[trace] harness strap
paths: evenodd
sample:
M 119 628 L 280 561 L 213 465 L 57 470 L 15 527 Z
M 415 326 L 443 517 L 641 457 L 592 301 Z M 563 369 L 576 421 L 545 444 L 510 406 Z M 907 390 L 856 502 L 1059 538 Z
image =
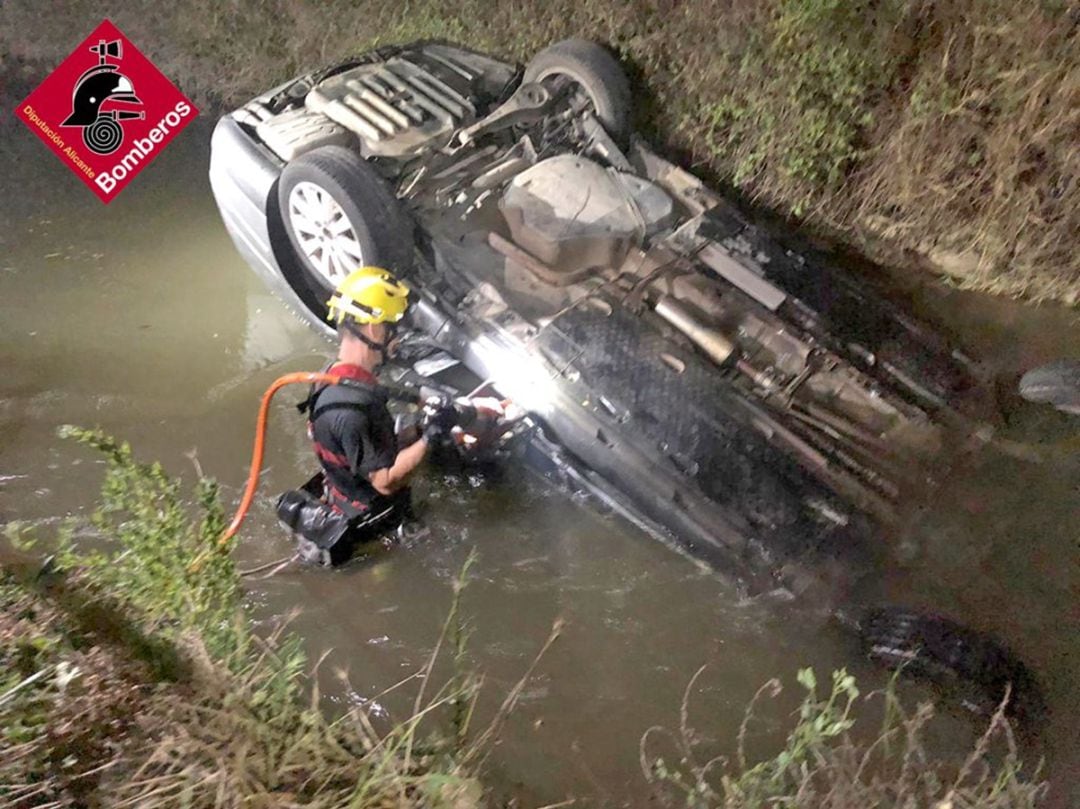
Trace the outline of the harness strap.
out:
M 325 462 L 336 467 L 349 470 L 351 466 L 349 460 L 345 456 L 333 452 L 318 442 L 313 439 L 312 440 L 316 455 Z
M 295 405 L 301 414 L 307 413 L 313 406 L 317 395 L 328 385 L 324 384 L 320 386 L 313 382 L 309 387 L 307 398 Z M 335 362 L 331 361 L 322 368 L 320 373 L 327 373 L 333 366 Z
M 359 412 L 364 411 L 370 406 L 370 402 L 336 402 L 320 407 L 314 409 L 309 417 L 309 421 L 313 422 L 325 413 L 335 410 L 351 410 Z
M 327 501 L 331 508 L 340 513 L 344 514 L 351 519 L 361 514 L 366 513 L 369 509 L 369 505 L 357 500 L 350 498 L 338 489 L 331 483 L 327 480 L 326 484 L 328 497 Z M 349 508 L 342 508 L 345 504 Z

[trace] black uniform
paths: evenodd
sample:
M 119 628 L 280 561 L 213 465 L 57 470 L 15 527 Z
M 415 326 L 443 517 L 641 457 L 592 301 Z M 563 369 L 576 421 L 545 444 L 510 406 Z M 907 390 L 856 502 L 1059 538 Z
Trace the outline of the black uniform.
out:
M 336 364 L 327 371 L 350 380 L 347 384 L 329 385 L 316 388 L 309 400 L 309 434 L 325 475 L 327 502 L 351 516 L 357 516 L 388 504 L 389 499 L 379 494 L 370 483 L 369 476 L 375 470 L 392 467 L 397 454 L 397 445 L 392 417 L 388 409 L 386 391 L 378 386 L 373 376 L 357 365 Z

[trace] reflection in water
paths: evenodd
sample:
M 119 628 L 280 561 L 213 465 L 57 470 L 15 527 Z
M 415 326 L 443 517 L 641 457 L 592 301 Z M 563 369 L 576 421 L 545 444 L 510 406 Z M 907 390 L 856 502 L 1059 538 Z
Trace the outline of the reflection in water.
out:
M 804 612 L 807 606 L 747 602 L 724 581 L 624 524 L 566 498 L 526 470 L 509 467 L 493 478 L 428 471 L 416 487 L 430 532 L 422 539 L 335 572 L 292 569 L 252 587 L 249 598 L 258 620 L 271 623 L 296 605 L 304 608 L 294 624 L 313 652 L 334 649 L 321 673 L 329 702 L 371 699 L 414 669 L 430 652 L 449 602 L 452 579 L 474 547 L 481 556 L 464 602 L 474 630 L 469 661 L 485 674 L 487 715 L 524 669 L 558 617 L 567 627 L 529 687 L 493 758 L 496 780 L 530 804 L 582 793 L 615 804 L 643 802 L 636 747 L 646 727 L 675 723 L 684 685 L 700 664 L 710 665 L 692 699 L 696 726 L 717 752 L 729 752 L 747 699 L 771 676 L 792 680 L 798 666 L 847 667 L 873 684 L 882 676 L 858 660 L 845 634 Z M 268 382 L 285 371 L 316 368 L 330 349 L 271 298 L 235 253 L 217 217 L 205 180 L 207 129 L 204 122 L 185 133 L 110 206 L 104 208 L 26 133 L 4 132 L 5 163 L 34 194 L 0 213 L 0 338 L 0 516 L 43 520 L 85 511 L 93 502 L 101 469 L 84 451 L 53 438 L 59 423 L 98 425 L 133 441 L 141 456 L 160 459 L 174 473 L 192 474 L 185 453 L 194 448 L 203 468 L 223 481 L 226 499 L 234 499 L 245 475 L 257 399 Z M 998 634 L 1036 665 L 1056 710 L 1049 740 L 1064 757 L 1078 713 L 1076 459 L 1066 454 L 1037 467 L 983 451 L 914 516 L 876 595 L 935 609 Z M 916 295 L 926 310 L 942 309 L 985 356 L 994 357 L 1006 378 L 1020 367 L 1080 345 L 1080 330 L 1055 311 L 1034 311 L 927 288 Z M 263 487 L 238 549 L 244 567 L 280 558 L 291 550 L 271 514 L 275 493 L 299 484 L 315 468 L 300 421 L 287 396 L 276 402 Z M 1063 439 L 1075 428 L 1064 416 L 1020 405 L 1005 396 L 1009 437 L 1030 442 Z M 963 718 L 942 722 L 942 744 L 964 744 L 969 725 Z M 406 708 L 408 693 L 379 696 L 379 712 L 392 716 Z

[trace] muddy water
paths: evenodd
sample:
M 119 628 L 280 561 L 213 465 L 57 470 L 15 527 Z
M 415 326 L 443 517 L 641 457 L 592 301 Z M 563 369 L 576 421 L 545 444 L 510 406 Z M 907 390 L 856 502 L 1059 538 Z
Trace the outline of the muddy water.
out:
M 744 600 L 735 587 L 621 521 L 567 497 L 527 469 L 509 468 L 487 478 L 428 469 L 416 487 L 429 532 L 394 550 L 335 572 L 293 569 L 251 586 L 249 598 L 258 620 L 269 627 L 297 606 L 303 610 L 293 623 L 314 656 L 332 649 L 319 674 L 329 703 L 370 702 L 380 716 L 400 717 L 412 701 L 412 685 L 386 695 L 380 693 L 415 670 L 431 651 L 450 602 L 453 578 L 471 551 L 479 553 L 462 605 L 472 627 L 467 664 L 486 675 L 479 720 L 484 721 L 524 670 L 556 620 L 566 622 L 560 638 L 525 686 L 521 705 L 492 754 L 489 780 L 527 806 L 579 796 L 583 805 L 643 805 L 648 795 L 638 764 L 638 740 L 650 725 L 676 726 L 683 687 L 700 665 L 709 666 L 693 694 L 690 713 L 708 751 L 730 753 L 744 703 L 771 676 L 791 682 L 799 666 L 849 667 L 872 687 L 882 676 L 859 659 L 853 642 L 812 607 Z M 3 121 L 4 205 L 0 222 L 0 522 L 19 517 L 47 524 L 90 508 L 102 473 L 95 458 L 53 437 L 58 424 L 99 425 L 132 441 L 141 454 L 190 479 L 193 453 L 204 471 L 221 479 L 227 500 L 234 503 L 245 475 L 255 407 L 265 385 L 284 371 L 316 368 L 331 347 L 291 318 L 268 294 L 235 253 L 218 219 L 206 181 L 208 128 L 192 127 L 108 207 L 104 207 L 29 135 Z M 1023 464 L 986 451 L 973 458 L 933 500 L 915 511 L 880 580 L 880 596 L 944 612 L 1004 638 L 1037 668 L 1055 712 L 1043 736 L 1052 764 L 1067 781 L 1078 713 L 1077 562 L 1077 461 L 1061 453 L 1042 465 Z M 921 310 L 952 319 L 964 345 L 990 358 L 1005 379 L 1023 365 L 1080 350 L 1080 328 L 1068 312 L 1021 308 L 928 286 L 910 291 Z M 287 556 L 291 549 L 270 515 L 273 495 L 302 481 L 314 468 L 290 394 L 275 406 L 263 489 L 237 552 L 244 567 Z M 1050 447 L 1076 430 L 1076 421 L 1004 398 L 1010 437 Z M 938 745 L 965 745 L 972 727 L 965 717 L 951 715 L 934 727 Z M 795 698 L 792 687 L 761 726 L 755 743 L 765 750 Z

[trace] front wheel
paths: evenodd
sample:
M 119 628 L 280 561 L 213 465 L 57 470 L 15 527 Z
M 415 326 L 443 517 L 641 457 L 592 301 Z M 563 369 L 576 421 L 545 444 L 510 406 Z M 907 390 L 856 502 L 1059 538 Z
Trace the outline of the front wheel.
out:
M 287 165 L 279 181 L 278 196 L 283 224 L 302 268 L 316 292 L 331 292 L 354 270 L 363 266 L 379 266 L 398 274 L 406 272 L 412 264 L 414 244 L 414 225 L 382 177 L 357 154 L 343 147 L 328 146 L 305 153 Z

